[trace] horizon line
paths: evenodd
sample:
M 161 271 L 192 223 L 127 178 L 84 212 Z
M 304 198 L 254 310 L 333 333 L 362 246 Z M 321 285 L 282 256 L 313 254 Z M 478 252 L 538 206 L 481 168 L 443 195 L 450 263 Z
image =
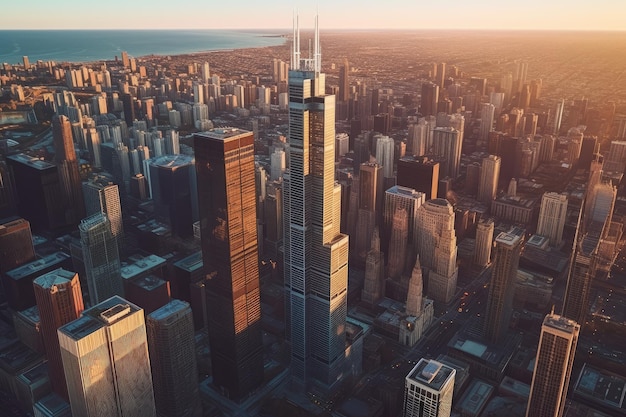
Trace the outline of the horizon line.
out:
M 587 32 L 601 32 L 622 33 L 626 32 L 626 28 L 614 29 L 582 28 L 478 28 L 460 28 L 456 27 L 452 28 L 373 28 L 362 27 L 364 28 L 320 28 L 320 32 L 324 31 L 337 32 L 372 31 L 386 31 L 390 32 L 409 31 L 417 32 L 424 31 L 444 32 L 442 31 L 463 32 L 471 31 L 474 32 Z M 181 31 L 188 30 L 193 31 L 197 30 L 208 31 L 243 31 L 247 32 L 264 31 L 279 31 L 288 33 L 293 30 L 287 27 L 283 28 L 206 28 L 196 27 L 190 28 L 188 27 L 172 28 L 91 28 L 18 28 L 0 29 L 0 32 L 21 31 L 138 31 Z M 312 28 L 302 28 L 305 32 L 314 30 Z

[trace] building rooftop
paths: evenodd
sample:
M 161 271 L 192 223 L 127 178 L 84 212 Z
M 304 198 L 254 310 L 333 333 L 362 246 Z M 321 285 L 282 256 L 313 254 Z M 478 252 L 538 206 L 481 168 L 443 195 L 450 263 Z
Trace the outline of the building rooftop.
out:
M 30 308 L 14 313 L 18 315 L 19 315 L 34 325 L 36 325 L 40 323 L 40 317 L 38 307 L 36 304 L 35 306 L 29 307 Z
M 70 256 L 61 251 L 45 256 L 44 257 L 21 266 L 5 273 L 8 277 L 16 281 L 32 275 L 52 265 L 68 260 Z
M 510 246 L 514 246 L 518 244 L 522 238 L 524 234 L 524 229 L 519 228 L 514 226 L 510 231 L 506 232 L 502 232 L 496 237 L 495 241 L 501 244 L 504 244 Z
M 73 279 L 76 274 L 75 272 L 68 271 L 62 268 L 60 268 L 53 271 L 47 273 L 35 279 L 33 282 L 43 288 L 50 289 L 57 285 L 64 284 Z
M 152 319 L 160 321 L 172 316 L 178 316 L 185 313 L 189 308 L 189 303 L 176 299 L 172 299 L 172 300 L 158 309 L 151 313 L 148 317 Z
M 20 154 L 12 155 L 8 156 L 8 158 L 15 161 L 32 167 L 41 171 L 53 168 L 55 168 L 55 165 L 49 162 L 21 153 Z
M 581 371 L 574 390 L 575 394 L 587 399 L 594 403 L 603 405 L 612 409 L 619 409 L 621 413 L 626 414 L 626 403 L 625 399 L 626 391 L 626 378 L 610 372 L 606 370 L 597 368 L 585 363 Z
M 454 369 L 448 366 L 434 360 L 430 360 L 422 358 L 416 365 L 406 378 L 411 381 L 419 383 L 419 384 L 430 388 L 437 391 L 440 391 L 447 381 L 454 377 L 455 373 Z
M 580 327 L 578 323 L 563 316 L 555 314 L 548 314 L 543 321 L 543 325 L 549 327 L 565 332 L 570 333 L 574 333 L 574 331 L 579 329 Z
M 189 256 L 174 263 L 175 266 L 189 272 L 193 272 L 203 267 L 202 251 L 198 251 Z
M 164 155 L 152 158 L 148 160 L 150 165 L 158 167 L 167 168 L 171 168 L 185 166 L 190 165 L 195 163 L 195 157 L 183 154 L 177 154 L 175 155 Z
M 530 385 L 524 383 L 520 381 L 514 379 L 508 376 L 505 376 L 500 384 L 499 389 L 505 392 L 510 392 L 516 395 L 521 398 L 528 398 L 530 394 Z
M 225 141 L 234 139 L 239 137 L 251 135 L 252 132 L 237 128 L 233 127 L 229 127 L 227 128 L 215 128 L 208 131 L 197 133 L 196 136 L 207 137 L 207 138 L 223 140 Z
M 27 371 L 20 375 L 20 379 L 28 385 L 32 385 L 40 381 L 44 380 L 49 379 L 48 374 L 49 370 L 48 369 L 48 362 L 42 362 L 42 363 Z
M 165 259 L 153 254 L 150 255 L 136 258 L 133 263 L 126 263 L 122 264 L 121 270 L 121 274 L 123 279 L 130 279 L 142 273 L 164 265 L 167 261 Z
M 84 311 L 82 316 L 75 320 L 60 327 L 59 331 L 76 340 L 79 340 L 106 326 L 114 323 L 120 319 L 141 310 L 139 307 L 116 295 Z
M 167 283 L 166 281 L 160 278 L 153 275 L 147 275 L 139 277 L 130 280 L 132 284 L 142 288 L 148 291 L 151 291 L 162 286 L 166 285 Z
M 460 401 L 458 408 L 464 416 L 466 414 L 477 416 L 484 407 L 494 391 L 494 387 L 486 382 L 479 380 L 473 380 L 470 384 Z
M 42 411 L 44 415 L 56 416 L 61 417 L 70 417 L 71 413 L 69 404 L 56 394 L 52 393 L 44 397 L 33 405 L 38 410 Z

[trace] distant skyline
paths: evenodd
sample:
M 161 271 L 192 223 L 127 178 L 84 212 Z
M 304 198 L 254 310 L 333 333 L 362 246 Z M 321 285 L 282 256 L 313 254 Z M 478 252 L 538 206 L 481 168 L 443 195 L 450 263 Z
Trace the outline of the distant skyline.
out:
M 8 0 L 2 7 L 4 19 L 2 30 L 29 29 L 277 29 L 284 30 L 290 28 L 293 10 L 299 10 L 301 28 L 312 27 L 316 8 L 320 12 L 320 30 L 341 29 L 434 29 L 584 30 L 625 31 L 626 2 L 622 0 L 598 0 L 591 2 L 587 0 L 527 0 L 523 3 L 505 2 L 498 0 L 448 0 L 444 2 L 409 2 L 405 0 L 388 0 L 383 3 L 377 0 L 319 0 L 313 2 L 282 0 L 240 0 L 235 3 L 180 0 L 173 2 L 169 0 L 113 0 L 89 6 L 79 0 Z

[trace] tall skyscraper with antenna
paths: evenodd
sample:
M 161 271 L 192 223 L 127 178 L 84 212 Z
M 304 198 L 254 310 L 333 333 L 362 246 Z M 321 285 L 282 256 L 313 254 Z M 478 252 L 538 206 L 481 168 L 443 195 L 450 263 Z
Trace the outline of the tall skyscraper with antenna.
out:
M 335 96 L 325 94 L 325 74 L 321 73 L 321 55 L 318 24 L 316 16 L 313 57 L 301 59 L 298 19 L 294 19 L 293 42 L 289 80 L 289 153 L 290 169 L 284 174 L 284 248 L 287 330 L 291 343 L 291 372 L 293 384 L 305 389 L 314 386 L 330 392 L 339 386 L 345 360 L 345 325 L 347 310 L 348 236 L 340 233 L 341 187 L 334 180 Z

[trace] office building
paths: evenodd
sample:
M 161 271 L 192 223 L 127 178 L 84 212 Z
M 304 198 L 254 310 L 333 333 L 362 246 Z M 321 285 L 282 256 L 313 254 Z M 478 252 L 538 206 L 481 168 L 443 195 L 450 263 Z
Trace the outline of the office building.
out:
M 479 138 L 485 145 L 488 141 L 489 134 L 493 129 L 494 117 L 496 108 L 494 104 L 488 103 L 481 103 L 481 119 L 479 131 Z
M 349 64 L 347 59 L 345 59 L 344 64 L 340 67 L 339 78 L 339 90 L 337 100 L 341 102 L 347 102 L 350 97 L 350 84 L 349 75 L 350 69 Z
M 507 331 L 513 310 L 514 282 L 517 272 L 525 230 L 514 227 L 508 232 L 502 232 L 495 238 L 494 257 L 492 271 L 484 323 L 484 334 L 490 343 L 496 344 L 503 340 Z
M 117 242 L 111 231 L 111 224 L 106 214 L 102 213 L 97 213 L 82 220 L 79 226 L 86 276 L 90 304 L 94 305 L 115 295 L 123 295 L 123 286 L 121 274 L 120 260 Z
M 193 318 L 190 306 L 187 302 L 174 299 L 168 303 L 147 316 L 146 321 L 148 343 L 157 417 L 192 417 L 197 415 L 200 406 L 197 376 L 196 357 Z
M 72 415 L 88 417 L 96 416 L 143 417 L 151 417 L 156 416 L 143 310 L 118 296 L 114 296 L 83 312 L 81 317 L 64 325 L 58 329 L 59 342 L 67 384 Z
M 462 132 L 452 127 L 436 127 L 433 131 L 433 153 L 441 158 L 442 164 L 440 170 L 440 176 L 455 179 L 459 174 L 462 140 Z
M 200 218 L 202 255 L 205 274 L 212 278 L 205 281 L 205 289 L 207 296 L 207 314 L 213 377 L 213 384 L 227 397 L 239 403 L 263 383 L 263 364 L 261 331 L 258 248 L 257 233 L 254 152 L 254 133 L 234 128 L 212 130 L 194 135 L 198 199 Z
M 62 193 L 65 203 L 65 220 L 67 224 L 77 224 L 79 220 L 83 218 L 85 214 L 83 200 L 80 174 L 78 168 L 78 161 L 75 153 L 71 122 L 67 117 L 62 115 L 53 117 L 52 124 L 52 128 L 55 152 L 55 160 L 58 170 Z
M 478 188 L 477 199 L 482 202 L 489 204 L 496 198 L 498 189 L 498 184 L 500 173 L 501 160 L 500 156 L 490 155 L 483 159 L 480 169 L 480 174 L 478 184 Z
M 30 224 L 27 220 L 19 218 L 20 219 L 11 220 L 0 224 L 0 273 L 7 272 L 35 259 L 35 255 Z
M 484 267 L 488 265 L 491 261 L 491 252 L 493 244 L 494 223 L 493 219 L 482 219 L 477 223 L 474 256 L 474 264 Z
M 454 227 L 455 219 L 454 211 L 448 200 L 437 198 L 428 201 L 419 208 L 417 219 L 417 249 L 422 267 L 427 271 L 428 283 L 428 295 L 435 301 L 446 304 L 450 302 L 455 293 L 458 274 L 456 236 Z
M 33 230 L 37 231 L 41 230 L 58 229 L 65 226 L 65 203 L 57 166 L 43 160 L 23 154 L 7 156 L 7 162 L 14 174 L 18 213 L 24 218 L 29 221 Z
M 399 159 L 397 171 L 397 185 L 406 187 L 424 193 L 426 201 L 437 197 L 439 181 L 440 163 L 427 157 L 417 156 L 408 156 Z
M 605 164 L 604 169 L 607 171 L 611 171 L 624 172 L 626 164 L 626 141 L 612 141 L 604 162 Z
M 420 113 L 424 116 L 433 116 L 437 114 L 438 108 L 439 90 L 439 86 L 435 84 L 431 83 L 423 83 L 421 89 L 421 96 Z
M 169 225 L 173 234 L 185 238 L 193 235 L 193 223 L 198 220 L 198 204 L 196 190 L 196 173 L 194 157 L 188 155 L 180 154 L 178 155 L 166 155 L 155 157 L 144 162 L 147 166 L 146 172 L 151 194 L 155 207 L 155 213 L 157 217 Z
M 388 136 L 376 135 L 374 139 L 375 139 L 376 143 L 376 155 L 375 153 L 376 161 L 382 166 L 383 172 L 383 178 L 389 178 L 393 177 L 394 169 L 394 140 Z
M 86 215 L 90 216 L 98 213 L 102 213 L 106 214 L 110 222 L 112 235 L 115 237 L 118 243 L 118 248 L 122 247 L 124 235 L 119 189 L 117 185 L 104 176 L 94 176 L 87 182 L 83 183 L 83 194 L 85 202 Z
M 63 325 L 79 318 L 84 308 L 80 284 L 78 274 L 60 268 L 41 276 L 33 281 L 35 296 L 40 315 L 40 328 L 43 338 L 43 342 L 48 362 L 49 376 L 53 391 L 64 399 L 68 400 L 68 393 L 59 344 L 57 329 Z
M 546 316 L 543 322 L 528 402 L 526 417 L 561 417 L 563 414 L 580 328 L 577 322 L 552 313 Z
M 425 193 L 416 191 L 416 190 L 401 186 L 394 186 L 385 191 L 385 195 L 383 215 L 383 237 L 388 240 L 391 234 L 392 220 L 397 208 L 402 208 L 406 210 L 408 215 L 408 243 L 413 245 L 413 249 L 418 247 L 416 230 L 417 224 L 417 213 L 419 209 L 425 202 Z
M 408 237 L 408 215 L 406 209 L 398 206 L 393 214 L 393 216 L 390 237 L 388 259 L 387 276 L 392 279 L 399 280 L 400 276 L 404 271 L 405 262 L 408 255 L 407 251 Z
M 456 373 L 455 369 L 449 366 L 436 361 L 422 358 L 405 378 L 405 388 L 403 410 L 402 417 L 450 417 L 452 409 L 453 392 Z
M 567 195 L 552 192 L 548 192 L 543 194 L 536 233 L 549 239 L 552 246 L 559 246 L 563 238 L 563 231 L 567 214 L 567 208 L 568 202 Z
M 340 233 L 341 207 L 341 186 L 335 182 L 334 166 L 335 112 L 335 96 L 325 94 L 325 74 L 321 73 L 321 52 L 316 18 L 314 53 L 312 59 L 300 59 L 299 28 L 294 28 L 294 41 L 289 77 L 289 153 L 290 169 L 284 174 L 284 262 L 287 335 L 291 342 L 291 361 L 290 368 L 293 385 L 304 388 L 314 385 L 325 391 L 333 391 L 340 386 L 345 362 L 346 342 L 348 236 Z
M 367 254 L 365 265 L 365 275 L 363 287 L 361 294 L 361 300 L 370 307 L 375 306 L 384 294 L 384 257 L 380 247 L 380 242 L 379 229 L 375 228 L 372 234 L 370 248 Z

